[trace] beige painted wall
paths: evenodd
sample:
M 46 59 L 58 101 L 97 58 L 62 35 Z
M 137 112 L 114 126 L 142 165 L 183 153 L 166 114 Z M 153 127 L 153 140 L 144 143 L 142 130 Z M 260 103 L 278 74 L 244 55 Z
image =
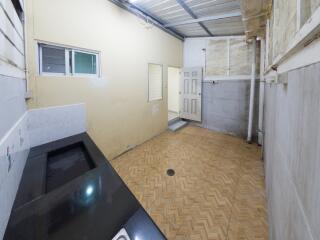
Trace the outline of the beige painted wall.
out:
M 106 0 L 54 0 L 28 0 L 27 5 L 27 48 L 28 86 L 34 96 L 28 103 L 29 108 L 33 108 L 84 102 L 87 107 L 87 128 L 90 135 L 108 158 L 113 158 L 124 151 L 131 145 L 137 145 L 164 131 L 167 127 L 167 65 L 182 66 L 182 42 L 157 28 L 148 26 L 139 18 L 119 8 Z M 98 79 L 81 77 L 57 77 L 39 76 L 37 62 L 37 40 L 45 41 L 100 51 L 102 76 Z M 164 64 L 164 100 L 148 102 L 148 62 Z
M 180 69 L 175 67 L 169 67 L 168 70 L 168 110 L 171 111 L 175 112 L 179 112 L 179 91 L 180 73 Z

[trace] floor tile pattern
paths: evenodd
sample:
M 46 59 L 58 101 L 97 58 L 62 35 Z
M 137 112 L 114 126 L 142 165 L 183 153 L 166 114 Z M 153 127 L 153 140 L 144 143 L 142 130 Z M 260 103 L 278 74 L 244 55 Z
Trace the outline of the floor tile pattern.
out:
M 194 126 L 188 126 L 176 132 L 166 132 L 152 139 L 130 151 L 111 161 L 113 166 L 144 207 L 167 237 L 168 239 L 181 240 L 198 240 L 202 239 L 215 240 L 268 240 L 268 232 L 263 163 L 260 159 L 260 148 L 254 144 L 250 145 L 241 139 Z M 169 176 L 165 173 L 170 168 L 175 170 L 175 176 Z

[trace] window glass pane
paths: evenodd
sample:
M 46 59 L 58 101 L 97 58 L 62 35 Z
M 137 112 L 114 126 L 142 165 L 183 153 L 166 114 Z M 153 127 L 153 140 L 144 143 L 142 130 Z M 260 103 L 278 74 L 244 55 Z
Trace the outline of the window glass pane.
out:
M 77 52 L 73 53 L 76 55 L 74 56 L 75 62 L 75 70 L 74 68 L 75 73 L 90 74 L 95 74 L 97 73 L 96 64 L 96 55 L 87 53 Z
M 148 65 L 149 69 L 149 92 L 149 101 L 158 100 L 162 99 L 162 65 L 154 64 L 150 64 Z
M 42 47 L 42 72 L 55 73 L 65 73 L 65 50 L 62 48 L 54 48 L 43 46 Z

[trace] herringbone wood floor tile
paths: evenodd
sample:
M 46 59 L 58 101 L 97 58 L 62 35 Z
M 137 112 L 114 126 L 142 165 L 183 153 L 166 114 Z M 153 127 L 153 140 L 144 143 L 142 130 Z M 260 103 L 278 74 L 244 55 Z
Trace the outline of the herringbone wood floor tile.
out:
M 212 240 L 268 240 L 268 233 L 264 179 L 263 164 L 260 160 L 260 149 L 255 145 L 248 145 L 241 139 L 200 128 L 189 126 L 175 133 L 166 132 L 158 136 L 115 159 L 111 163 L 131 190 L 167 237 L 168 239 L 185 240 L 207 239 Z M 167 176 L 166 171 L 170 168 L 174 169 L 176 173 L 173 177 Z

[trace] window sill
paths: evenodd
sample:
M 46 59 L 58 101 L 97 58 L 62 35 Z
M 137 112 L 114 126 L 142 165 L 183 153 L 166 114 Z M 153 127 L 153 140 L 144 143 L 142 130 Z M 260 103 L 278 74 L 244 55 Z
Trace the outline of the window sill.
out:
M 46 73 L 45 73 L 38 74 L 38 77 L 57 77 L 74 78 L 91 78 L 95 79 L 100 78 L 102 77 L 98 75 L 84 74 L 71 74 L 73 75 L 65 74 L 59 74 L 55 73 L 55 74 Z

